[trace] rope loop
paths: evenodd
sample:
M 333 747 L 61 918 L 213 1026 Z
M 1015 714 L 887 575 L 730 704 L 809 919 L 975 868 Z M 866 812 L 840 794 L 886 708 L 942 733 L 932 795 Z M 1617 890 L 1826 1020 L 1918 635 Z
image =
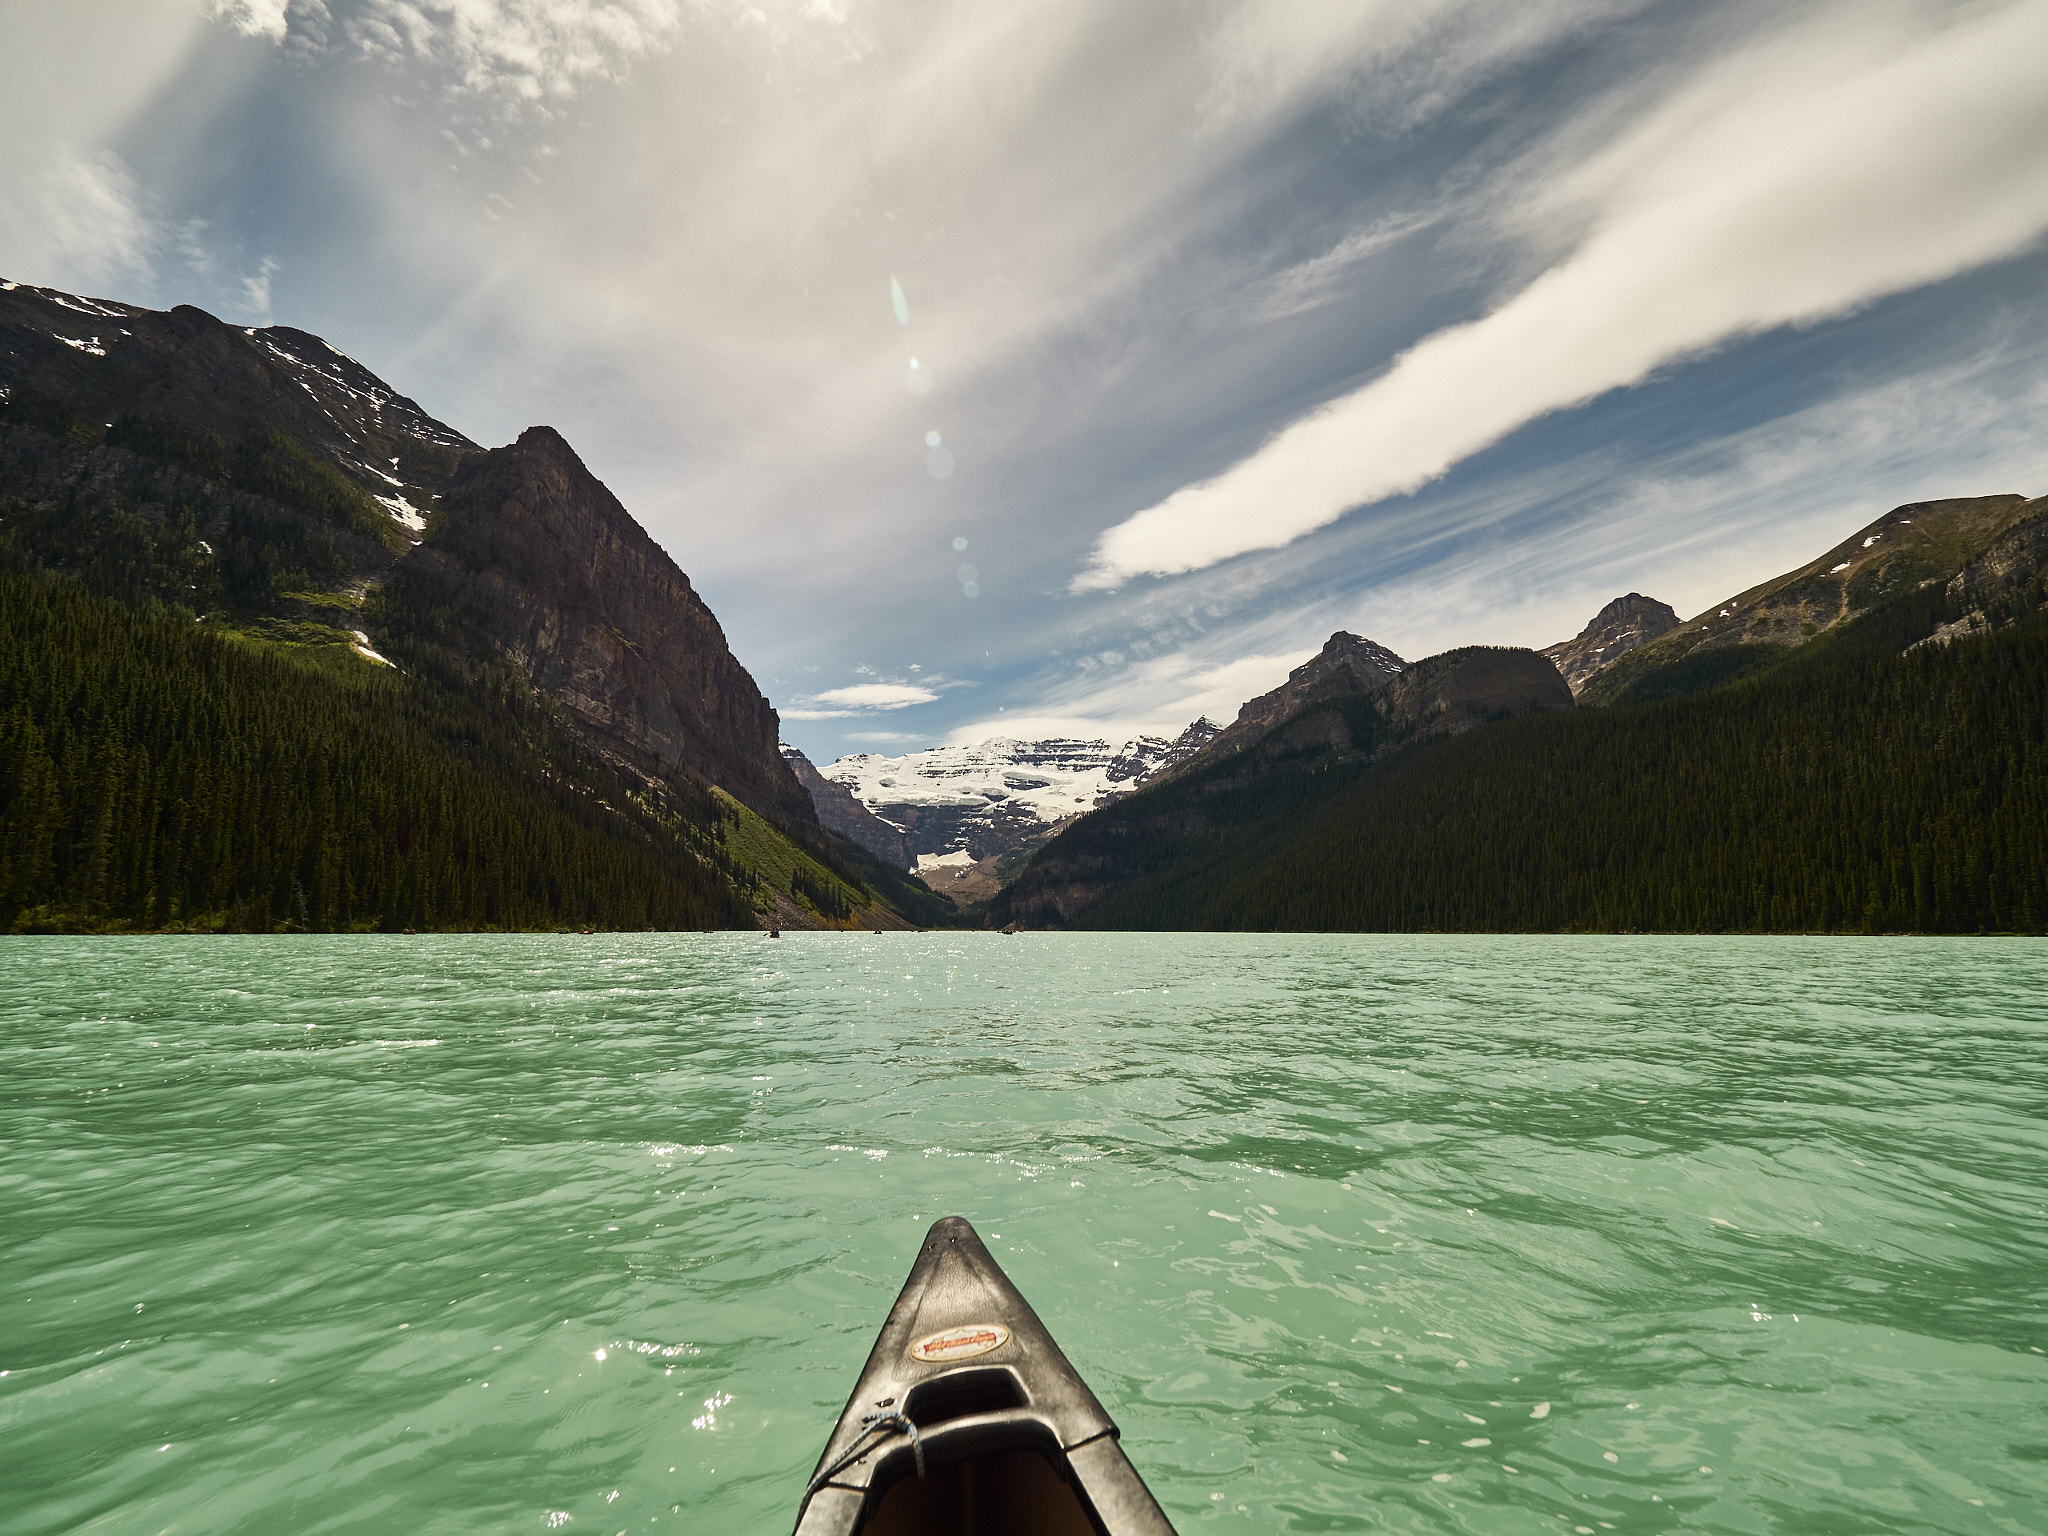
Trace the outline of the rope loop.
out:
M 925 1477 L 925 1462 L 920 1432 L 916 1424 L 898 1409 L 862 1415 L 862 1430 L 839 1460 L 815 1476 L 806 1491 L 806 1499 L 846 1468 L 866 1455 L 874 1447 L 869 1443 L 872 1437 L 893 1432 L 907 1434 L 912 1442 L 918 1477 Z

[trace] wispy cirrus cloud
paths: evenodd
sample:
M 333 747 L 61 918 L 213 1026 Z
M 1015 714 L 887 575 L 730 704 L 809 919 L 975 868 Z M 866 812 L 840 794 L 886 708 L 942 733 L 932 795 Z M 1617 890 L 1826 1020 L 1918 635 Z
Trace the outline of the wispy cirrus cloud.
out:
M 1212 114 L 1227 119 L 1266 117 L 1305 97 L 1327 97 L 1366 80 L 1372 88 L 1352 110 L 1397 126 L 1409 126 L 1446 108 L 1496 74 L 1576 33 L 1643 8 L 1648 0 L 1527 0 L 1506 8 L 1491 0 L 1330 0 L 1308 5 L 1296 0 L 1250 0 L 1224 10 L 1204 40 L 1213 71 L 1207 105 Z
M 148 213 L 132 172 L 119 156 L 110 151 L 60 149 L 50 149 L 44 158 L 0 172 L 0 225 L 10 230 L 8 260 L 18 274 L 54 281 L 71 280 L 99 284 L 120 280 L 148 279 L 154 254 L 166 235 Z
M 283 320 L 328 335 L 476 437 L 500 442 L 540 419 L 558 425 L 714 603 L 725 631 L 819 762 L 863 734 L 932 740 L 954 730 L 1176 730 L 1194 711 L 1227 715 L 1340 625 L 1416 653 L 1464 638 L 1554 640 L 1627 585 L 1669 598 L 1706 569 L 1782 565 L 1740 496 L 1771 502 L 1794 525 L 1922 477 L 1850 431 L 1806 443 L 1813 478 L 1702 478 L 1693 450 L 1883 378 L 1932 392 L 1901 445 L 1946 432 L 1938 465 L 1968 490 L 2008 429 L 1938 408 L 1955 383 L 1924 366 L 2032 324 L 2045 258 L 2022 258 L 1831 324 L 1806 324 L 1977 261 L 2020 237 L 1983 220 L 2020 204 L 2040 99 L 2022 7 L 2006 0 L 1088 0 L 102 0 L 23 7 L 0 63 L 0 272 L 123 298 Z M 1299 455 L 1291 432 L 1328 400 L 1360 407 Z M 798 692 L 895 683 L 938 695 L 917 703 Z M 1069 599 L 1082 570 L 1125 590 Z M 2011 371 L 2015 401 L 2048 363 Z M 955 473 L 930 474 L 935 435 Z
M 1840 11 L 1722 62 L 1569 179 L 1595 212 L 1577 248 L 1483 318 L 1435 332 L 1401 355 L 1380 378 L 1298 420 L 1217 478 L 1186 487 L 1103 533 L 1074 589 L 1113 589 L 1135 576 L 1175 574 L 1290 541 L 1362 505 L 1414 490 L 1535 418 L 1582 403 L 1736 337 L 1818 320 L 2016 253 L 2048 230 L 2048 101 L 2033 61 L 2048 54 L 2048 5 L 2012 3 L 1979 8 L 1941 28 L 1895 24 L 1881 46 L 1843 36 Z

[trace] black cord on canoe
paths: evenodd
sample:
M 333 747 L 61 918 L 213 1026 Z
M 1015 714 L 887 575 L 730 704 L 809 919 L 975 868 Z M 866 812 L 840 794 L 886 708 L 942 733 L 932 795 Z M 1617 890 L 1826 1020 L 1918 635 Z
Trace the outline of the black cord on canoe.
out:
M 814 1477 L 806 1492 L 806 1499 L 846 1468 L 867 1454 L 873 1448 L 867 1443 L 872 1436 L 893 1431 L 908 1434 L 912 1442 L 918 1477 L 925 1477 L 925 1464 L 920 1433 L 917 1426 L 901 1410 L 862 1415 L 863 1429 L 840 1459 Z

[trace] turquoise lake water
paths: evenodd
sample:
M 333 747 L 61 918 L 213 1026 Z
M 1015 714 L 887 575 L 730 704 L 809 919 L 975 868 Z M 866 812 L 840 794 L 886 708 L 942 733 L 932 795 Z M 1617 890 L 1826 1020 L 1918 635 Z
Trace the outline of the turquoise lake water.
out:
M 801 1487 L 931 1220 L 969 1216 L 1122 1427 L 1126 1449 L 1182 1532 L 2042 1532 L 2048 1515 L 2048 945 L 2036 941 L 966 934 L 0 939 L 0 1530 L 10 1533 L 788 1532 Z

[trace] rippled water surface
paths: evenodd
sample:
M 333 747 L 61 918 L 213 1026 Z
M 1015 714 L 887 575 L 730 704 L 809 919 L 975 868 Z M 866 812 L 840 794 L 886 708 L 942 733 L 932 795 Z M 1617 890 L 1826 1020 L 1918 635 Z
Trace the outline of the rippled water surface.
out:
M 967 1214 L 1122 1426 L 1128 1452 L 1182 1531 L 2042 1532 L 2048 1507 L 2048 945 L 2024 941 L 970 935 L 0 940 L 0 1528 L 10 1533 L 787 1532 L 801 1487 L 930 1220 Z

